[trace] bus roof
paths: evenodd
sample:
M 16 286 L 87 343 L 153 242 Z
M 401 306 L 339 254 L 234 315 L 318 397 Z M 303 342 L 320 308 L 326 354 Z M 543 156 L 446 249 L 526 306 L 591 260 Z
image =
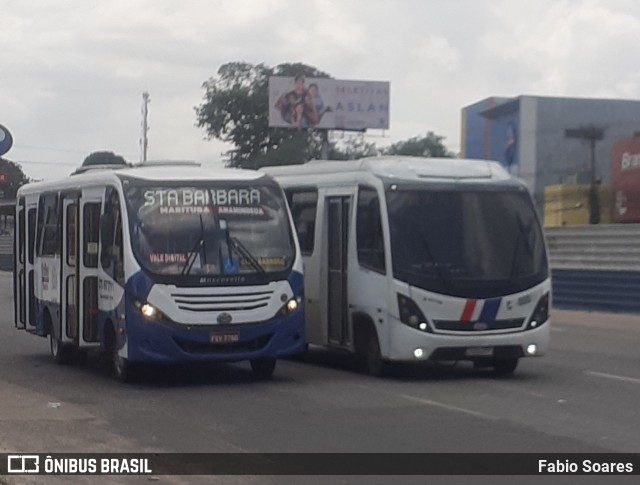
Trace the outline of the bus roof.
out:
M 383 156 L 365 158 L 349 161 L 333 161 L 317 160 L 298 165 L 264 167 L 260 170 L 276 177 L 323 175 L 323 180 L 327 180 L 333 177 L 341 179 L 347 174 L 362 173 L 368 173 L 388 179 L 396 179 L 404 181 L 416 181 L 423 180 L 449 182 L 462 181 L 477 182 L 496 182 L 509 180 L 513 177 L 496 161 L 467 159 L 441 158 L 408 157 L 404 156 Z
M 128 166 L 102 166 L 86 167 L 66 178 L 53 181 L 38 182 L 26 184 L 18 190 L 21 195 L 40 192 L 46 190 L 59 190 L 77 188 L 94 185 L 102 185 L 108 182 L 117 182 L 120 176 L 125 176 L 147 181 L 156 181 L 161 182 L 221 180 L 228 181 L 253 181 L 265 177 L 264 173 L 256 171 L 231 168 L 204 168 L 195 163 L 178 162 L 174 163 L 164 162 L 160 163 L 150 162 L 151 163 Z

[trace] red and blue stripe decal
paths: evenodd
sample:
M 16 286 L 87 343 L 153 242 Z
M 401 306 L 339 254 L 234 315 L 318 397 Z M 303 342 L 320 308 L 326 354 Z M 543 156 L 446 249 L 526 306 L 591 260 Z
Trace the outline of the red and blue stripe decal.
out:
M 479 322 L 492 323 L 496 320 L 497 314 L 499 310 L 502 298 L 497 298 L 489 299 L 485 301 L 478 319 Z M 478 301 L 473 299 L 468 299 L 465 304 L 463 311 L 460 317 L 460 322 L 471 322 L 472 317 Z

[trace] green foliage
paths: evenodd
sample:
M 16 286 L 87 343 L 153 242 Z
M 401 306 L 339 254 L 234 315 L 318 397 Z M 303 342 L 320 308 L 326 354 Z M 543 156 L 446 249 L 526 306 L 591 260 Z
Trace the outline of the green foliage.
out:
M 113 152 L 109 151 L 96 151 L 88 155 L 83 161 L 82 166 L 105 165 L 128 165 L 125 159 L 121 156 L 117 155 Z
M 399 155 L 441 158 L 451 158 L 455 155 L 448 151 L 443 143 L 444 137 L 437 135 L 430 130 L 425 137 L 413 137 L 407 140 L 398 142 L 384 149 L 382 154 L 389 155 Z
M 256 169 L 263 166 L 297 164 L 321 157 L 322 132 L 308 129 L 268 128 L 268 81 L 270 76 L 290 76 L 302 75 L 309 77 L 330 78 L 327 73 L 302 63 L 285 63 L 272 68 L 262 64 L 253 64 L 242 62 L 231 62 L 221 66 L 216 75 L 203 83 L 204 95 L 202 103 L 196 107 L 197 125 L 205 130 L 209 138 L 216 138 L 232 144 L 234 148 L 225 153 L 227 166 Z M 431 157 L 453 157 L 452 153 L 447 150 L 443 143 L 444 138 L 429 131 L 425 137 L 415 137 L 395 144 L 385 149 L 378 149 L 374 143 L 365 142 L 361 136 L 348 136 L 345 140 L 330 144 L 328 158 L 336 160 L 353 159 L 380 154 L 393 155 L 407 155 Z
M 381 150 L 377 148 L 374 142 L 366 142 L 362 136 L 358 135 L 354 136 L 348 136 L 346 140 L 331 144 L 329 155 L 329 159 L 334 160 L 353 160 L 369 156 L 375 156 L 381 154 Z
M 6 182 L 0 182 L 0 190 L 4 192 L 4 199 L 6 200 L 15 199 L 17 191 L 19 187 L 29 182 L 29 178 L 24 173 L 20 164 L 11 161 L 0 157 L 0 172 L 6 176 Z
M 196 107 L 197 125 L 205 129 L 209 138 L 215 138 L 233 144 L 234 148 L 226 153 L 228 165 L 233 167 L 258 168 L 265 165 L 302 163 L 319 156 L 322 143 L 321 133 L 311 130 L 295 130 L 283 128 L 268 128 L 268 81 L 270 76 L 297 76 L 327 78 L 331 76 L 313 67 L 300 63 L 292 63 L 281 64 L 273 68 L 260 64 L 255 65 L 242 62 L 233 62 L 222 65 L 216 75 L 202 84 L 205 91 L 203 103 Z

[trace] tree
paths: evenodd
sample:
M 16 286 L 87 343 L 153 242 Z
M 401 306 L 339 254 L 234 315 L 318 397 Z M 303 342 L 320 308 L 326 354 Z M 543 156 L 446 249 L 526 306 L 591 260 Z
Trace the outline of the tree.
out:
M 203 103 L 195 108 L 198 126 L 205 129 L 209 138 L 216 138 L 234 145 L 233 149 L 227 152 L 227 165 L 235 167 L 254 168 L 270 164 L 283 164 L 302 163 L 319 156 L 322 144 L 322 133 L 312 130 L 295 130 L 283 128 L 268 128 L 268 81 L 270 76 L 290 76 L 303 75 L 307 77 L 330 78 L 328 74 L 313 67 L 300 63 L 287 63 L 278 65 L 274 68 L 261 64 L 254 65 L 242 62 L 233 62 L 222 65 L 216 75 L 203 83 L 205 91 Z
M 384 149 L 382 154 L 389 155 L 401 155 L 425 157 L 439 157 L 450 158 L 454 156 L 453 153 L 449 152 L 443 143 L 444 137 L 437 135 L 430 130 L 425 137 L 413 137 L 407 140 L 398 142 Z
M 83 161 L 82 166 L 105 165 L 128 165 L 125 159 L 121 156 L 117 155 L 113 152 L 109 151 L 96 151 L 88 155 Z
M 21 165 L 6 159 L 0 157 L 0 190 L 3 194 L 3 198 L 6 200 L 15 199 L 18 188 L 31 180 L 23 172 Z

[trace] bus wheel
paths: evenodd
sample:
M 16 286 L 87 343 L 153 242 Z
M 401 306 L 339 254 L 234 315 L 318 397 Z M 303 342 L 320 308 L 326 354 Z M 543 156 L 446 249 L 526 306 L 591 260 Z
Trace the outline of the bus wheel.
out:
M 272 378 L 275 369 L 276 363 L 276 358 L 265 358 L 263 359 L 254 359 L 250 361 L 250 363 L 254 377 L 259 380 L 268 380 Z
M 365 369 L 368 374 L 378 377 L 386 375 L 388 364 L 382 357 L 376 331 L 371 329 L 366 334 L 366 341 L 363 358 Z
M 110 324 L 106 331 L 105 340 L 105 346 L 107 354 L 110 358 L 113 375 L 119 382 L 128 382 L 131 380 L 132 372 L 132 366 L 126 358 L 120 356 L 116 347 L 116 341 L 115 332 Z
M 512 358 L 508 359 L 502 359 L 493 361 L 493 366 L 495 374 L 501 376 L 507 376 L 513 374 L 518 365 L 519 359 L 517 358 Z
M 67 345 L 64 345 L 59 339 L 54 336 L 53 331 L 50 334 L 50 350 L 55 362 L 58 364 L 67 364 L 71 362 L 73 352 L 73 348 Z
M 117 350 L 114 349 L 112 356 L 112 365 L 114 377 L 121 382 L 130 382 L 132 373 L 131 365 L 126 358 L 122 357 L 118 354 Z

